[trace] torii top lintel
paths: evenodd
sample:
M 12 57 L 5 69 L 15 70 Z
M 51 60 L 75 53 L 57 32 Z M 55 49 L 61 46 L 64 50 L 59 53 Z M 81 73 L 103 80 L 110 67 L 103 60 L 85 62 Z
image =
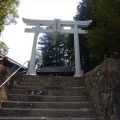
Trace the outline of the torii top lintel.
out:
M 37 40 L 39 33 L 51 33 L 56 32 L 54 33 L 58 32 L 63 33 L 74 34 L 74 40 L 75 56 L 75 75 L 73 76 L 78 77 L 80 77 L 82 74 L 80 59 L 80 55 L 79 38 L 79 34 L 86 34 L 87 32 L 86 30 L 82 30 L 82 28 L 88 27 L 91 24 L 92 20 L 84 21 L 63 21 L 59 19 L 49 20 L 41 20 L 27 19 L 23 18 L 23 21 L 26 25 L 31 26 L 32 26 L 31 28 L 27 28 L 26 27 L 25 32 L 34 33 L 35 33 L 34 36 L 33 45 L 32 49 L 31 58 L 27 74 L 30 75 L 36 75 L 35 65 L 36 57 L 36 52 Z M 66 29 L 66 27 L 70 27 L 70 29 Z M 49 26 L 47 27 L 42 27 L 44 26 Z
M 23 18 L 23 22 L 27 24 L 26 25 L 32 26 L 36 26 L 37 24 L 45 26 L 44 25 L 46 26 L 47 24 L 48 26 L 53 25 L 55 20 L 59 20 L 60 21 L 60 25 L 62 26 L 71 27 L 75 25 L 77 25 L 82 28 L 88 27 L 92 22 L 92 20 L 80 21 L 71 21 L 67 20 L 69 21 L 65 20 L 56 19 L 52 20 L 43 20 L 29 19 Z

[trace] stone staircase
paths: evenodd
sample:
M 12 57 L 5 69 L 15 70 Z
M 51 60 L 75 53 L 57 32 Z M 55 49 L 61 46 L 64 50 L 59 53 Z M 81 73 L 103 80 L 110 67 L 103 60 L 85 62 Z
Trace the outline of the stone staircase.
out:
M 4 101 L 0 110 L 0 120 L 98 120 L 96 116 L 95 112 L 90 102 L 89 97 L 87 93 L 85 88 L 84 81 L 79 78 L 68 77 L 56 76 L 25 76 L 22 78 L 21 76 L 21 80 L 16 82 L 15 83 L 13 87 L 9 92 L 7 101 Z

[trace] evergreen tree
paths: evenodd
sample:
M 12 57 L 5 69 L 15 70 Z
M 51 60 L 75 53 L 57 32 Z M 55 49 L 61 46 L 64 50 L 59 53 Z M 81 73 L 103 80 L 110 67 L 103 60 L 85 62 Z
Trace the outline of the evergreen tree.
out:
M 66 34 L 54 33 L 50 33 L 52 34 L 46 34 L 42 37 L 41 38 L 38 44 L 42 46 L 37 50 L 41 50 L 42 52 L 42 65 L 47 66 L 60 66 L 65 65 L 65 62 L 66 64 L 69 60 L 68 59 L 68 51 L 66 46 L 66 42 L 67 36 Z
M 69 34 L 66 42 L 66 46 L 68 50 L 68 57 L 69 65 L 72 69 L 74 66 L 75 60 L 74 55 L 75 57 L 74 50 L 74 35 L 73 34 Z
M 89 43 L 89 47 L 91 51 L 90 52 L 90 57 L 96 59 L 98 64 L 102 62 L 105 59 L 110 57 L 119 58 L 120 56 L 120 10 L 119 12 L 120 5 L 120 1 L 118 0 L 110 0 L 102 1 L 104 0 L 101 0 L 97 1 L 90 1 L 91 10 L 93 11 L 93 22 L 95 23 L 89 31 L 88 36 L 87 34 L 87 39 Z

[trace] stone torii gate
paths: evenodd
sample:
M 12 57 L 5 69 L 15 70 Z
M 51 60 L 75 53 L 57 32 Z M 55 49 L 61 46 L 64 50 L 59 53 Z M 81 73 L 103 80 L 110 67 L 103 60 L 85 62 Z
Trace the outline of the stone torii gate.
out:
M 75 57 L 75 73 L 74 77 L 80 77 L 82 74 L 80 59 L 80 53 L 79 38 L 79 34 L 86 34 L 87 32 L 86 30 L 82 30 L 81 28 L 85 28 L 89 26 L 90 23 L 91 25 L 92 20 L 84 21 L 63 21 L 59 19 L 49 20 L 41 20 L 27 19 L 23 18 L 23 22 L 27 25 L 30 26 L 34 26 L 30 28 L 25 28 L 25 32 L 31 33 L 35 33 L 34 36 L 33 45 L 32 50 L 31 57 L 29 65 L 27 74 L 30 75 L 36 75 L 35 64 L 36 56 L 36 52 L 37 40 L 39 33 L 49 33 L 58 32 L 63 33 L 74 34 L 74 41 Z M 70 29 L 66 29 L 65 27 L 70 27 Z

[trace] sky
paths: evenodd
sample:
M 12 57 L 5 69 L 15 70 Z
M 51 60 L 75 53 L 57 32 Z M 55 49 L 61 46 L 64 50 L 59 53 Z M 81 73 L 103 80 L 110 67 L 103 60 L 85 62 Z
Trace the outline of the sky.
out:
M 0 39 L 7 44 L 8 48 L 9 46 L 9 51 L 7 56 L 18 62 L 22 64 L 26 61 L 30 60 L 31 53 L 33 41 L 34 34 L 32 33 L 25 33 L 24 30 L 27 26 L 23 23 L 22 18 L 34 19 L 47 20 L 61 19 L 62 20 L 73 20 L 73 16 L 75 16 L 77 11 L 77 6 L 80 1 L 81 0 L 20 0 L 20 4 L 18 10 L 19 18 L 15 19 L 17 20 L 17 24 L 15 25 L 9 25 L 5 27 L 5 30 L 4 30 Z

